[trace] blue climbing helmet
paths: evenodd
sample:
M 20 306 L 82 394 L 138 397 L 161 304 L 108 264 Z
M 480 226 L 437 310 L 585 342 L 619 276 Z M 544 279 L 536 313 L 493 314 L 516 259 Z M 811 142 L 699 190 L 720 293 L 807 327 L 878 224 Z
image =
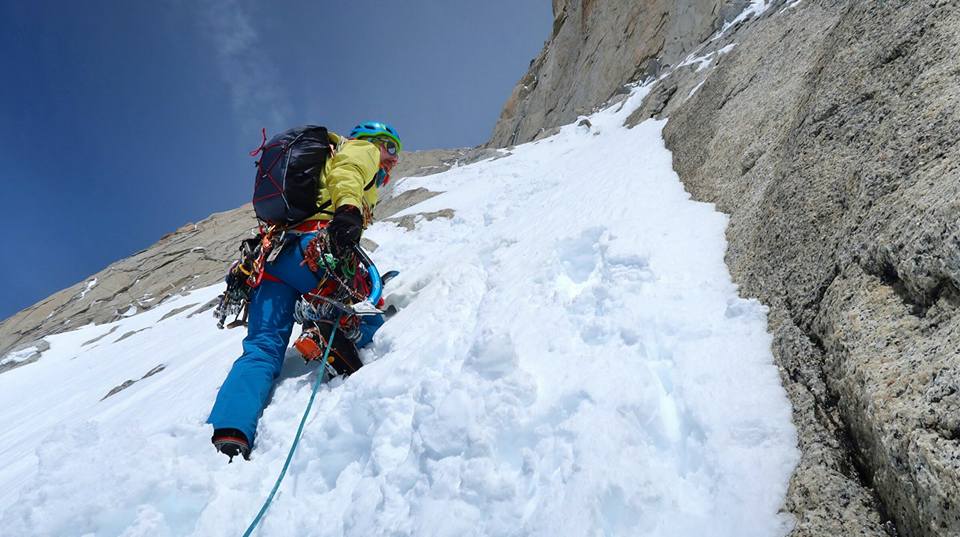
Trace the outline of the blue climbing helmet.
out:
M 357 139 L 381 137 L 387 137 L 394 141 L 397 145 L 398 150 L 402 151 L 402 143 L 396 130 L 386 123 L 374 121 L 368 121 L 359 124 L 351 131 L 349 137 Z

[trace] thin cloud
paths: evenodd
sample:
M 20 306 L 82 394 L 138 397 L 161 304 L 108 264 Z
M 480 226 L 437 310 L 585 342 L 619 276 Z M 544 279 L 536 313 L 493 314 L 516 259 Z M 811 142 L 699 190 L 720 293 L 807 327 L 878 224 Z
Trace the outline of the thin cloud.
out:
M 244 132 L 258 131 L 262 126 L 270 126 L 275 130 L 286 126 L 292 114 L 286 91 L 274 81 L 280 80 L 278 70 L 262 47 L 261 39 L 251 22 L 252 7 L 249 2 L 242 0 L 205 0 L 201 5 L 202 13 L 201 22 L 207 38 L 213 46 L 221 74 L 229 89 L 232 107 L 237 120 Z

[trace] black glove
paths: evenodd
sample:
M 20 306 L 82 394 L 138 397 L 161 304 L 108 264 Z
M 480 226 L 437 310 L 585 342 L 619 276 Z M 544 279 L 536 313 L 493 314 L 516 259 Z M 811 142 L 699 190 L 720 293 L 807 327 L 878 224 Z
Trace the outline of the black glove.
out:
M 333 253 L 339 257 L 344 255 L 352 250 L 359 242 L 362 232 L 363 218 L 358 208 L 350 205 L 345 205 L 338 208 L 335 212 L 334 216 L 327 228 Z

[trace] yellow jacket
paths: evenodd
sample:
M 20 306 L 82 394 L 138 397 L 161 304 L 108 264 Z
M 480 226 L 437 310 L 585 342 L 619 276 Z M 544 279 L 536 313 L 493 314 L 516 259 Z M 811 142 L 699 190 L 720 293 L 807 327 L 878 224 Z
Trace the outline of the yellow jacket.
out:
M 369 215 L 378 200 L 376 178 L 380 165 L 380 150 L 372 143 L 362 140 L 351 139 L 329 132 L 330 141 L 336 148 L 335 154 L 327 159 L 323 172 L 320 177 L 320 188 L 318 194 L 318 205 L 322 210 L 307 220 L 330 220 L 338 207 L 349 205 L 359 208 L 364 216 L 365 225 L 369 223 Z

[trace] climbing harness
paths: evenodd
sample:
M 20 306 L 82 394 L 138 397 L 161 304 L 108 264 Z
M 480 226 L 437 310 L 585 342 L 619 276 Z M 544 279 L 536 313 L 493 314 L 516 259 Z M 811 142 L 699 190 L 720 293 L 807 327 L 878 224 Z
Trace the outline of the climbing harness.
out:
M 328 322 L 336 316 L 340 319 L 338 328 L 346 339 L 356 342 L 361 336 L 361 316 L 382 314 L 374 304 L 379 301 L 382 290 L 382 283 L 378 270 L 363 250 L 357 245 L 349 259 L 338 259 L 328 252 L 329 245 L 325 237 L 318 236 L 308 246 L 304 261 L 315 272 L 323 271 L 324 277 L 319 280 L 315 291 L 303 295 L 295 305 L 294 320 L 303 325 L 303 331 L 293 345 L 307 361 L 315 359 L 324 340 L 317 327 L 318 323 Z

